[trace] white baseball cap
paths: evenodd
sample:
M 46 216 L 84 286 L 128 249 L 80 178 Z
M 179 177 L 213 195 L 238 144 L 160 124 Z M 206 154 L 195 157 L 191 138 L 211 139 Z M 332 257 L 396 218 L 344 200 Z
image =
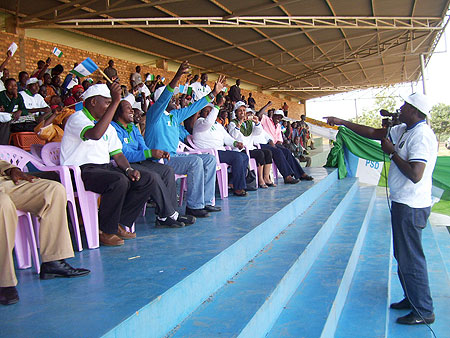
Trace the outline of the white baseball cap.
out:
M 134 106 L 133 105 L 136 101 L 134 95 L 130 93 L 127 96 L 122 99 L 123 100 L 127 101 L 131 104 L 130 105 Z
M 247 108 L 247 106 L 243 101 L 239 101 L 235 103 L 234 107 L 234 111 L 235 111 L 241 107 L 241 106 L 245 106 L 243 107 Z
M 35 84 L 33 83 L 38 83 L 39 81 L 36 77 L 32 77 L 30 78 L 26 81 L 26 85 Z
M 83 100 L 85 100 L 91 97 L 97 96 L 101 96 L 107 98 L 111 98 L 110 90 L 109 89 L 106 84 L 96 84 L 91 86 L 81 95 L 81 96 Z
M 276 110 L 275 109 L 274 115 L 280 115 L 284 116 L 284 112 L 280 109 Z
M 164 90 L 165 88 L 165 86 L 162 86 L 157 89 L 156 90 L 154 93 L 154 102 L 156 102 Z
M 428 117 L 432 117 L 430 112 L 432 107 L 432 104 L 427 96 L 419 92 L 417 92 L 408 96 L 404 95 L 401 95 L 402 99 L 406 102 L 413 106 Z

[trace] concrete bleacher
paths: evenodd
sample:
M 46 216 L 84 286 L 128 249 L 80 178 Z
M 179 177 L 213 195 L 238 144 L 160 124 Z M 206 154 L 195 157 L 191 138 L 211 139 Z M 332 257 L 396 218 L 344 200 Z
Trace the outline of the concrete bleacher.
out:
M 92 269 L 92 275 L 83 279 L 39 281 L 31 269 L 18 271 L 20 302 L 14 306 L 0 307 L 0 337 L 300 337 L 432 337 L 426 326 L 405 327 L 394 323 L 396 317 L 406 312 L 388 310 L 389 303 L 402 297 L 392 256 L 389 214 L 385 196 L 373 187 L 361 186 L 354 177 L 338 181 L 336 169 L 306 168 L 316 179 L 312 182 L 305 182 L 252 192 L 247 198 L 231 197 L 217 202 L 224 210 L 183 229 L 153 229 L 154 215 L 150 212 L 136 221 L 138 239 L 126 242 L 123 247 L 83 250 L 71 263 Z M 432 326 L 438 338 L 449 336 L 450 281 L 448 273 L 450 234 L 428 226 L 424 232 L 424 246 L 428 260 L 431 288 L 435 303 L 437 320 Z

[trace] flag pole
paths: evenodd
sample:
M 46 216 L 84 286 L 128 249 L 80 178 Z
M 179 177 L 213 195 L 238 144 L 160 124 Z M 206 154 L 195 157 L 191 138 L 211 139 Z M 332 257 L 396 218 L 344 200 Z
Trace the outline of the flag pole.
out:
M 112 84 L 113 82 L 99 67 L 98 70 L 109 83 Z

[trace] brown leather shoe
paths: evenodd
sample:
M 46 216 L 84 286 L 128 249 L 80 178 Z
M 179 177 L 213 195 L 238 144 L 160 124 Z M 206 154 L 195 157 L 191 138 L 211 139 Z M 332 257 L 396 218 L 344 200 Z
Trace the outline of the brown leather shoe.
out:
M 115 234 L 108 234 L 101 231 L 100 230 L 99 236 L 99 240 L 101 244 L 101 245 L 108 246 L 120 246 L 124 244 L 124 240 L 119 237 Z
M 120 225 L 118 227 L 117 237 L 118 236 L 124 240 L 132 239 L 136 238 L 136 233 L 129 232 L 125 230 L 125 228 Z

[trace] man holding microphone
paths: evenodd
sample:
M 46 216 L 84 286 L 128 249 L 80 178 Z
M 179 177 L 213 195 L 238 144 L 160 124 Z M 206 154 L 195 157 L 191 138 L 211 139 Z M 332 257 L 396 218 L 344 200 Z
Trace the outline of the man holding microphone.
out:
M 404 98 L 405 102 L 400 109 L 400 124 L 388 129 L 377 129 L 357 124 L 334 117 L 325 117 L 329 125 L 342 125 L 362 136 L 372 139 L 381 140 L 381 148 L 391 159 L 388 181 L 391 203 L 391 218 L 393 238 L 394 255 L 398 263 L 398 273 L 405 297 L 401 302 L 391 304 L 391 309 L 409 309 L 413 310 L 408 315 L 398 318 L 397 323 L 410 325 L 419 324 L 430 324 L 434 322 L 433 303 L 430 292 L 426 261 L 422 246 L 422 231 L 425 227 L 431 210 L 432 175 L 436 161 L 438 146 L 436 137 L 426 122 L 426 117 L 430 118 L 431 104 L 425 95 L 418 93 L 414 93 Z

